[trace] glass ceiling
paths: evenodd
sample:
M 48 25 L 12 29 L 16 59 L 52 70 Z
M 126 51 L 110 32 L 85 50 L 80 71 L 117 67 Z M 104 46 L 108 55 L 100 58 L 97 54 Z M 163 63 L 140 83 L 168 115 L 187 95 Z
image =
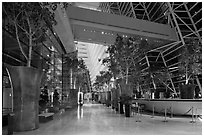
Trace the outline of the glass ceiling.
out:
M 108 70 L 106 69 L 108 68 L 101 64 L 100 59 L 104 58 L 108 55 L 105 53 L 106 47 L 104 45 L 91 43 L 83 42 L 77 42 L 76 45 L 78 52 L 78 56 L 79 60 L 81 57 L 85 62 L 86 65 L 90 72 L 90 76 L 91 82 L 94 82 L 95 78 L 96 75 L 100 75 L 98 74 L 100 73 L 98 72 Z

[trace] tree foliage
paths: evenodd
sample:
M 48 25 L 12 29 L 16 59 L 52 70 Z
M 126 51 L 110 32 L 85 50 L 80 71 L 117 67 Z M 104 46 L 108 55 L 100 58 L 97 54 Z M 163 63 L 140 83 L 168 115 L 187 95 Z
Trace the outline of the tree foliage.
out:
M 104 84 L 109 84 L 111 79 L 113 76 L 110 72 L 111 71 L 100 71 L 100 75 L 97 75 L 96 78 L 94 85 L 94 87 L 98 90 L 104 86 Z
M 126 79 L 126 83 L 127 83 L 131 82 L 129 80 L 130 76 L 136 76 L 136 73 L 139 73 L 139 66 L 138 62 L 140 54 L 146 51 L 141 51 L 140 48 L 141 44 L 143 41 L 138 40 L 135 38 L 134 37 L 124 38 L 118 35 L 114 44 L 109 46 L 108 47 L 106 52 L 110 55 L 109 56 L 103 59 L 103 64 L 108 66 L 108 67 L 110 71 L 114 75 L 115 79 L 117 77 L 121 77 Z
M 54 11 L 57 7 L 57 3 L 49 3 L 29 2 L 5 2 L 2 4 L 3 16 L 4 22 L 6 29 L 12 33 L 14 33 L 18 43 L 20 50 L 27 61 L 27 66 L 31 66 L 32 52 L 33 46 L 39 45 L 38 44 L 38 43 L 46 40 L 45 32 L 46 33 L 48 29 L 48 27 L 52 27 L 52 25 L 56 25 L 57 21 L 55 19 L 54 15 Z M 29 47 L 28 50 L 22 47 L 22 41 L 26 43 Z
M 184 84 L 188 84 L 188 83 L 191 77 L 196 76 L 202 74 L 202 45 L 198 40 L 194 39 L 189 39 L 186 43 L 182 49 L 181 56 L 179 60 L 180 64 L 179 65 L 179 70 L 181 74 L 185 77 L 186 83 Z

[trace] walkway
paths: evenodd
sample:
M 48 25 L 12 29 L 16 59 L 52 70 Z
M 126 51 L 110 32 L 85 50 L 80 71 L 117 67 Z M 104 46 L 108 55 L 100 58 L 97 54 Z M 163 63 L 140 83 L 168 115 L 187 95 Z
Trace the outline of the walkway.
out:
M 54 117 L 54 120 L 50 121 L 46 123 L 41 123 L 39 129 L 31 131 L 14 133 L 20 135 L 94 135 L 92 134 L 99 135 L 162 135 L 179 135 L 183 134 L 192 135 L 202 135 L 202 122 L 198 120 L 196 123 L 190 123 L 191 119 L 190 117 L 179 117 L 167 118 L 168 122 L 161 122 L 165 119 L 162 117 L 156 116 L 152 119 L 150 115 L 142 115 L 141 122 L 136 122 L 136 116 L 133 116 L 127 119 L 124 115 L 116 113 L 115 111 L 101 104 L 85 104 L 82 110 L 73 109 L 62 113 Z

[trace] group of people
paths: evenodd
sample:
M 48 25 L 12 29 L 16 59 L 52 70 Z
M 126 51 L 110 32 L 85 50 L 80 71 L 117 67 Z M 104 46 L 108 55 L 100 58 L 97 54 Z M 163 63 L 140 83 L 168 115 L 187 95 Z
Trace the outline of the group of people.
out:
M 41 91 L 40 97 L 39 104 L 41 108 L 44 108 L 50 104 L 54 103 L 53 104 L 53 106 L 58 106 L 59 104 L 59 94 L 55 88 L 53 96 L 53 101 L 52 103 L 51 94 L 49 98 L 48 92 L 48 88 L 46 85 Z

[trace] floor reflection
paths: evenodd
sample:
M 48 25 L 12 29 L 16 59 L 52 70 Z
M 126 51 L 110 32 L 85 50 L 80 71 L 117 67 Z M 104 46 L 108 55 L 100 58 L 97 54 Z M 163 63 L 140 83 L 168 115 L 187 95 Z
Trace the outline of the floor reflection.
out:
M 78 105 L 77 112 L 77 119 L 79 119 L 83 118 L 83 106 Z

